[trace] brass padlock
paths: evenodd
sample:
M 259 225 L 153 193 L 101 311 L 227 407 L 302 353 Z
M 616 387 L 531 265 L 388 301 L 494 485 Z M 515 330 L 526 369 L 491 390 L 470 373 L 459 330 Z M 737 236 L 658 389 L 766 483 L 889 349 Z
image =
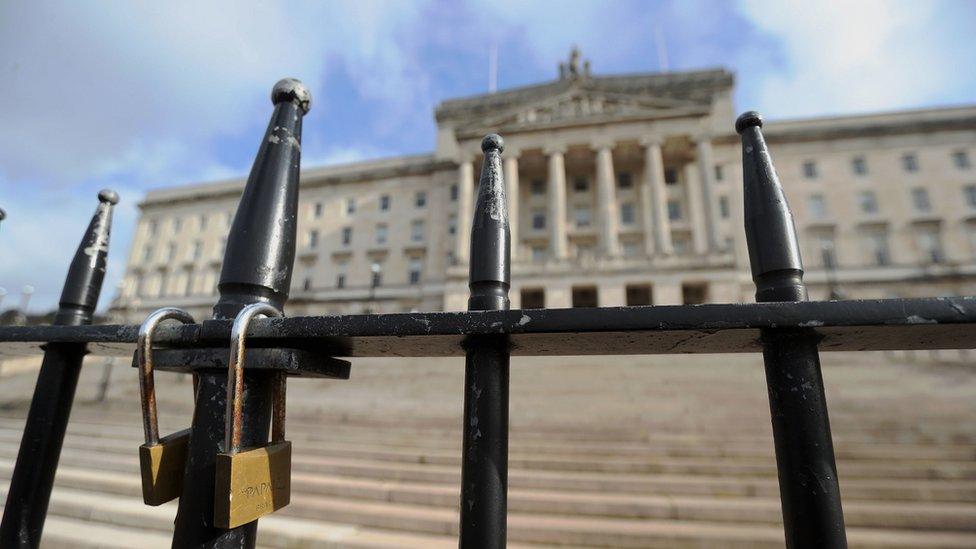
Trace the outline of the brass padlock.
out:
M 152 339 L 155 328 L 163 321 L 173 319 L 185 323 L 194 323 L 193 318 L 186 312 L 177 308 L 168 307 L 153 311 L 139 328 L 136 354 L 138 363 L 143 421 L 146 442 L 139 449 L 140 464 L 144 502 L 148 505 L 157 506 L 179 497 L 182 491 L 182 484 L 189 442 L 190 428 L 160 438 L 159 433 L 152 358 Z
M 241 450 L 241 427 L 242 423 L 244 340 L 250 320 L 259 314 L 278 317 L 283 315 L 269 304 L 257 303 L 248 306 L 241 310 L 232 327 L 227 388 L 227 410 L 224 451 L 216 456 L 214 525 L 219 528 L 232 528 L 249 523 L 286 506 L 290 500 L 291 443 L 284 440 L 285 421 L 286 375 L 283 371 L 276 372 L 272 404 L 273 411 L 271 443 Z

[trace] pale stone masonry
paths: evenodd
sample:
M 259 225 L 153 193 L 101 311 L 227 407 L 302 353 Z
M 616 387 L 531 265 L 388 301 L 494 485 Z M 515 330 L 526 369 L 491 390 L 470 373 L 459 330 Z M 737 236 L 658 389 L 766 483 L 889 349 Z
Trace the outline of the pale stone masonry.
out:
M 544 84 L 444 102 L 436 108 L 437 142 L 433 153 L 303 170 L 298 247 L 289 314 L 353 313 L 367 311 L 460 310 L 466 307 L 470 224 L 481 161 L 479 142 L 486 133 L 499 132 L 506 140 L 503 163 L 509 197 L 513 242 L 513 307 L 557 307 L 752 301 L 752 290 L 742 224 L 740 146 L 733 129 L 733 75 L 723 70 L 608 76 L 593 75 L 570 62 L 559 79 Z M 763 129 L 796 217 L 812 298 L 823 299 L 832 287 L 852 298 L 976 295 L 976 105 L 856 116 L 768 122 Z M 112 309 L 133 322 L 160 305 L 182 305 L 203 318 L 214 300 L 225 238 L 245 179 L 153 190 L 145 196 L 122 287 Z

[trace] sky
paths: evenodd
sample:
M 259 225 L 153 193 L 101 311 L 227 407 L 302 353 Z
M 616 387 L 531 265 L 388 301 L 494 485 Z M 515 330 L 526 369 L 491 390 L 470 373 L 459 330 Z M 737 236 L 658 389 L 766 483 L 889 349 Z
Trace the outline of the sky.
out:
M 499 90 L 551 80 L 574 43 L 590 61 L 595 75 L 724 67 L 736 73 L 736 109 L 758 109 L 768 118 L 787 118 L 976 103 L 976 1 L 759 1 L 453 1 L 206 1 L 132 2 L 9 0 L 0 3 L 0 205 L 8 214 L 0 224 L 0 284 L 9 293 L 0 309 L 15 305 L 25 284 L 35 286 L 31 313 L 55 308 L 68 264 L 94 208 L 99 188 L 115 188 L 123 198 L 115 214 L 109 266 L 100 306 L 106 308 L 123 273 L 142 196 L 147 189 L 246 175 L 271 112 L 269 90 L 280 77 L 298 77 L 311 89 L 314 104 L 304 123 L 303 166 L 314 166 L 434 150 L 434 108 L 442 100 L 488 92 L 490 50 L 497 49 Z

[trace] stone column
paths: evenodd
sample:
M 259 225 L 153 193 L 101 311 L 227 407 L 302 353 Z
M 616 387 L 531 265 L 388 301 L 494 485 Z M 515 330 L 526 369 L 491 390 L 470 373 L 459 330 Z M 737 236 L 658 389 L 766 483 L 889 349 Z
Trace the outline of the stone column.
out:
M 568 257 L 566 221 L 566 178 L 564 154 L 566 148 L 547 149 L 548 161 L 548 186 L 550 246 L 551 256 L 555 259 L 564 259 Z
M 697 151 L 697 160 L 701 189 L 701 193 L 704 209 L 704 215 L 707 245 L 709 251 L 716 251 L 720 247 L 717 234 L 718 212 L 717 198 L 714 191 L 714 165 L 711 140 L 711 136 L 703 135 L 695 138 Z
M 596 161 L 597 197 L 597 213 L 600 226 L 600 246 L 604 256 L 615 256 L 619 254 L 618 222 L 617 205 L 615 187 L 615 176 L 612 158 L 612 143 L 602 143 L 594 146 L 597 150 Z
M 644 177 L 639 190 L 640 194 L 642 216 L 645 239 L 645 250 L 648 255 L 654 254 L 669 255 L 673 253 L 673 249 L 668 211 L 668 200 L 660 138 L 648 137 L 641 142 L 645 148 L 645 166 Z
M 508 203 L 509 221 L 511 244 L 511 257 L 513 261 L 517 261 L 520 257 L 521 243 L 519 236 L 519 207 L 520 203 L 518 162 L 519 154 L 518 150 L 507 149 L 503 154 L 504 162 L 504 176 L 506 184 L 506 192 Z
M 698 171 L 692 163 L 688 163 L 683 168 L 684 186 L 686 192 L 689 220 L 692 235 L 693 251 L 697 254 L 705 254 L 708 249 L 705 206 L 703 202 L 702 187 L 698 177 Z
M 473 164 L 471 158 L 463 158 L 459 166 L 457 223 L 455 245 L 455 258 L 459 264 L 468 264 L 470 248 L 470 239 L 472 224 L 474 183 L 473 176 Z

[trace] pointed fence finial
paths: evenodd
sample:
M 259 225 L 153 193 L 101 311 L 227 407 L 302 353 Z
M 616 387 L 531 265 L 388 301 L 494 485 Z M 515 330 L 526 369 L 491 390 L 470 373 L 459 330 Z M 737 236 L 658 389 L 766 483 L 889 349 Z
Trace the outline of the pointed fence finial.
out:
M 471 232 L 469 280 L 470 295 L 469 310 L 509 309 L 510 265 L 510 232 L 507 202 L 501 163 L 501 154 L 504 149 L 503 139 L 498 134 L 489 134 L 483 140 L 481 146 L 484 153 L 484 159 Z
M 310 110 L 311 94 L 299 80 L 287 78 L 276 83 L 270 95 L 275 108 L 256 157 L 237 210 L 228 238 L 219 284 L 220 298 L 214 309 L 216 317 L 232 318 L 245 306 L 258 301 L 267 302 L 281 311 L 287 299 L 291 282 L 296 243 L 298 195 L 302 124 L 302 117 Z
M 806 300 L 807 294 L 803 281 L 803 269 L 793 216 L 776 173 L 761 130 L 764 121 L 758 112 L 750 111 L 743 114 L 736 120 L 735 129 L 741 135 L 744 187 L 743 191 L 745 228 L 753 279 L 757 287 L 756 296 L 757 302 Z
M 115 191 L 105 189 L 98 193 L 99 203 L 70 265 L 59 303 L 59 308 L 53 324 L 66 325 L 78 325 L 90 323 L 96 308 L 106 270 L 108 246 L 110 235 L 113 206 L 118 203 L 119 197 Z

